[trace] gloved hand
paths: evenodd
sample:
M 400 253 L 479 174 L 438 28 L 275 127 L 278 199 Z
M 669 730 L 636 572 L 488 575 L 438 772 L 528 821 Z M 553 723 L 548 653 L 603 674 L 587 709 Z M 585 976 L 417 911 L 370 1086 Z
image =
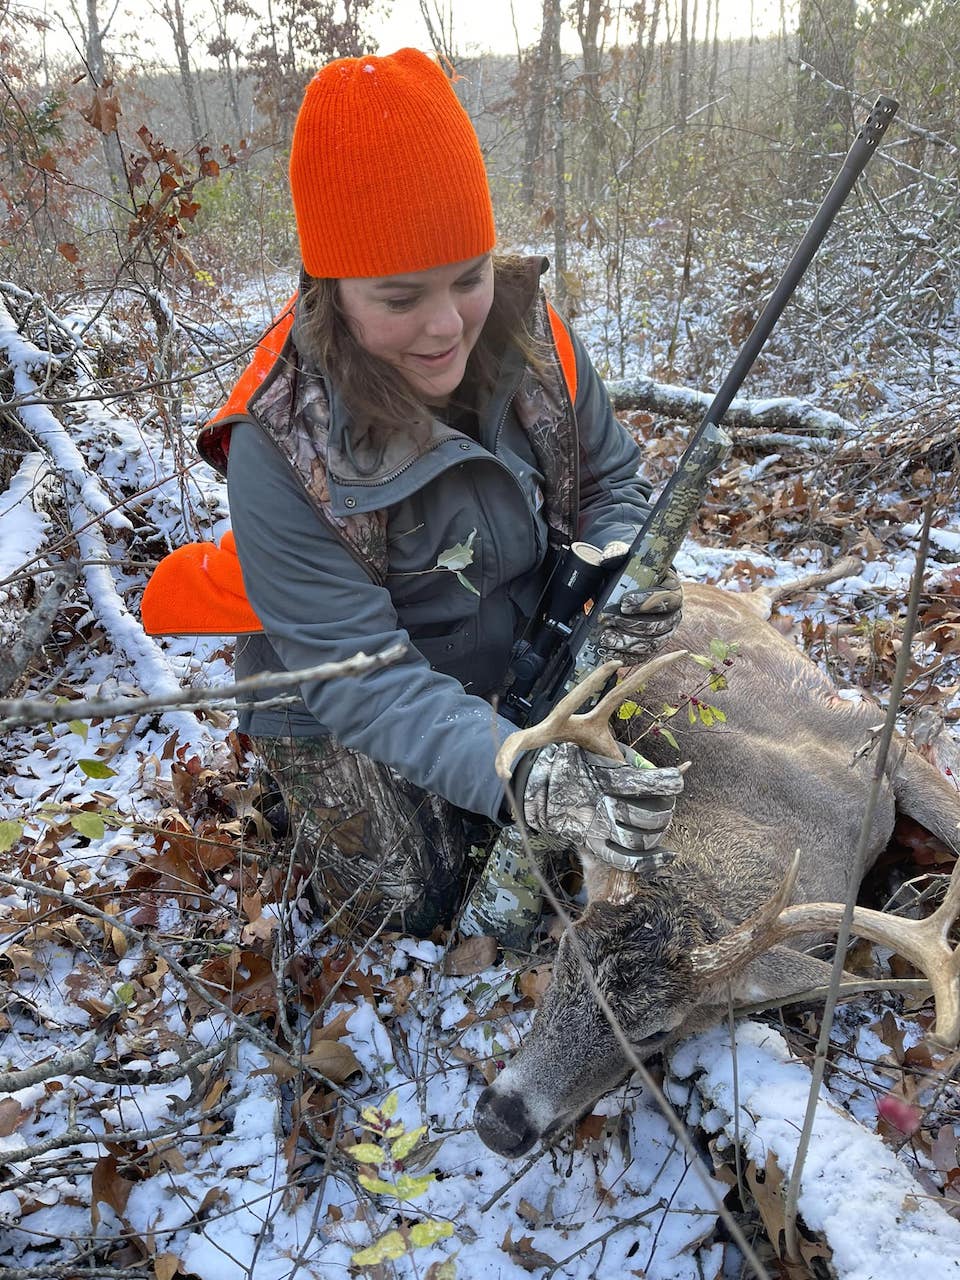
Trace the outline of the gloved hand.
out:
M 657 585 L 643 592 L 627 592 L 610 609 L 605 609 L 600 618 L 601 627 L 597 641 L 598 656 L 604 661 L 616 658 L 625 666 L 635 666 L 645 661 L 676 628 L 682 617 L 682 587 L 676 573 L 670 568 Z
M 632 870 L 639 865 L 653 866 L 667 859 L 658 847 L 671 821 L 676 796 L 683 790 L 683 778 L 679 768 L 655 768 L 641 763 L 642 757 L 624 747 L 624 760 L 619 762 L 595 755 L 567 742 L 546 746 L 520 762 L 513 779 L 525 822 L 535 830 L 588 850 L 593 856 L 618 868 Z

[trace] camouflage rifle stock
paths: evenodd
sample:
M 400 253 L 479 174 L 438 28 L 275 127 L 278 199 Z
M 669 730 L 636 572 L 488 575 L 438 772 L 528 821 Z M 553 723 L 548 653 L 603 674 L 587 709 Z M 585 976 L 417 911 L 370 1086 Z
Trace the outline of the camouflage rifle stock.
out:
M 881 96 L 867 117 L 823 201 L 665 487 L 630 548 L 611 566 L 603 565 L 596 550 L 576 542 L 561 561 L 546 590 L 529 638 L 521 643 L 501 712 L 521 727 L 538 722 L 571 687 L 597 666 L 596 639 L 602 609 L 630 590 L 645 590 L 657 583 L 672 562 L 706 492 L 711 472 L 727 456 L 732 443 L 720 423 L 839 211 L 897 111 L 899 103 Z M 526 946 L 541 912 L 540 878 L 530 848 L 516 825 L 504 827 L 494 842 L 482 874 L 460 917 L 460 933 L 496 935 L 507 949 Z M 583 608 L 592 599 L 589 613 Z

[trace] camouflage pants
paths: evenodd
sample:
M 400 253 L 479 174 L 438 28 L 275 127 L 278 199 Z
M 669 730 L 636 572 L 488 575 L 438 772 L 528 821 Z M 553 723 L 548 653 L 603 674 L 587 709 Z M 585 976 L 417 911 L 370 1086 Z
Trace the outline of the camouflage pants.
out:
M 411 784 L 392 769 L 344 747 L 331 738 L 258 737 L 253 745 L 280 789 L 287 808 L 297 856 L 311 867 L 315 896 L 335 915 L 337 933 L 368 934 L 380 926 L 426 938 L 438 924 L 449 924 L 459 908 L 465 892 L 470 846 L 494 830 L 494 826 Z

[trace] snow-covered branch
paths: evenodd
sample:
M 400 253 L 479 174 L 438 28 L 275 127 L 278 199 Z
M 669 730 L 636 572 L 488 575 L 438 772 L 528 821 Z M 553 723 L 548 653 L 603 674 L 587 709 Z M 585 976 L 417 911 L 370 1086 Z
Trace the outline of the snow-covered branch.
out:
M 66 722 L 97 717 L 110 718 L 187 706 L 197 706 L 235 700 L 238 694 L 270 689 L 289 688 L 308 682 L 360 676 L 398 661 L 405 652 L 405 646 L 398 643 L 373 656 L 360 653 L 351 658 L 294 671 L 262 674 L 226 685 L 183 689 L 175 694 L 125 698 L 47 703 L 29 699 L 0 701 L 0 727 Z
M 739 429 L 760 428 L 806 432 L 821 437 L 848 437 L 857 431 L 856 425 L 836 413 L 822 409 L 806 401 L 791 397 L 777 397 L 760 400 L 734 399 L 724 419 L 724 425 Z M 713 395 L 686 387 L 658 382 L 646 376 L 637 376 L 629 379 L 607 382 L 606 387 L 616 412 L 641 409 L 663 416 L 688 420 L 699 420 L 710 406 Z

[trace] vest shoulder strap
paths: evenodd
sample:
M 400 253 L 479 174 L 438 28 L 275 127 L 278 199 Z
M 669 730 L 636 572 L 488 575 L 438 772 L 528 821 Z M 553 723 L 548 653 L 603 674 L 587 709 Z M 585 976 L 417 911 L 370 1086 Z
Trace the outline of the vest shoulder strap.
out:
M 571 402 L 575 403 L 577 391 L 577 373 L 575 353 L 572 340 L 564 322 L 548 301 L 547 309 L 551 330 L 564 377 L 570 396 Z

